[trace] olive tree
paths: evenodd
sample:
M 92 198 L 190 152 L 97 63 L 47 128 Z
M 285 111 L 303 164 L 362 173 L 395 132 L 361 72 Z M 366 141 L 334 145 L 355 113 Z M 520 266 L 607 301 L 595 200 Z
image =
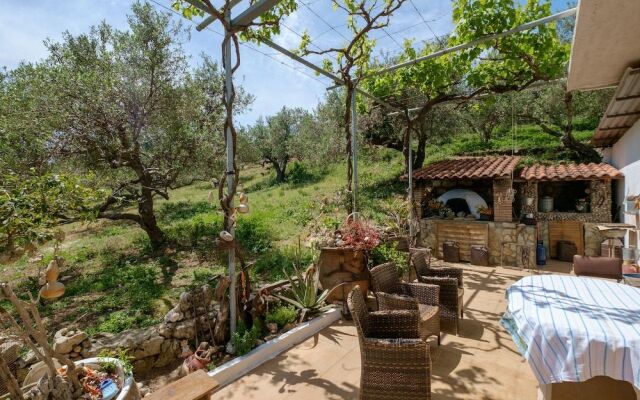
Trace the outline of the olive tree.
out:
M 34 106 L 41 114 L 40 128 L 48 132 L 47 148 L 55 151 L 56 160 L 59 164 L 72 163 L 74 167 L 94 171 L 110 189 L 109 196 L 95 208 L 97 218 L 134 221 L 146 232 L 153 247 L 160 248 L 167 240 L 156 219 L 155 200 L 159 197 L 168 199 L 170 190 L 195 180 L 207 178 L 214 170 L 221 170 L 222 142 L 216 132 L 221 129 L 224 119 L 224 105 L 220 98 L 223 79 L 215 63 L 206 57 L 192 72 L 182 46 L 189 33 L 181 24 L 172 22 L 169 14 L 157 12 L 150 5 L 135 3 L 129 18 L 129 31 L 116 30 L 105 23 L 92 27 L 89 33 L 75 36 L 65 32 L 61 42 L 46 42 L 50 56 L 35 69 L 42 70 L 44 85 L 39 93 L 24 92 L 33 97 Z M 251 99 L 241 93 L 236 98 L 239 112 Z M 136 211 L 128 211 L 128 205 L 135 205 Z

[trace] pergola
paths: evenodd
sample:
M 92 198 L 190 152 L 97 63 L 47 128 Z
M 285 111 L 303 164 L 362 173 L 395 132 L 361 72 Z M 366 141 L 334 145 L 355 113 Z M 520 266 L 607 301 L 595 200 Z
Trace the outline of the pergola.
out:
M 451 53 L 474 47 L 480 44 L 532 29 L 538 26 L 572 16 L 577 13 L 577 6 L 552 15 L 526 23 L 505 31 L 481 37 L 472 41 L 440 50 L 436 52 L 378 70 L 361 78 L 363 80 L 374 75 L 385 74 Z M 226 35 L 230 32 L 227 28 L 244 27 L 278 4 L 282 0 L 259 0 L 233 17 L 230 11 L 243 0 L 230 0 L 228 11 L 225 15 Z M 331 89 L 343 86 L 345 82 L 335 74 L 320 67 L 300 56 L 267 39 L 259 39 L 261 43 L 269 47 L 319 74 L 331 79 L 334 85 L 327 88 Z M 358 174 L 357 161 L 357 129 L 356 122 L 357 114 L 355 104 L 356 96 L 352 96 L 351 135 L 353 166 L 353 190 L 352 194 L 353 210 L 357 211 Z M 231 282 L 230 289 L 230 330 L 234 334 L 236 328 L 237 305 L 235 300 L 236 281 L 235 258 L 235 251 L 231 249 L 228 256 L 228 270 Z M 231 101 L 233 83 L 232 79 L 231 42 L 227 40 L 224 51 L 228 56 L 224 58 L 226 102 Z M 234 161 L 235 157 L 231 129 L 228 125 L 225 132 L 226 138 L 226 173 L 228 177 L 234 175 Z M 412 112 L 417 109 L 410 109 L 405 104 L 402 108 L 393 105 L 357 87 L 355 92 L 386 108 L 391 112 Z M 199 0 L 185 0 L 190 4 L 208 15 L 197 26 L 196 30 L 201 31 L 217 20 L 216 16 L 212 15 L 207 7 Z M 411 134 L 409 130 L 408 163 L 408 193 L 409 199 L 413 199 L 413 174 L 411 146 Z M 227 178 L 228 190 L 233 191 L 232 180 Z M 413 206 L 410 206 L 410 221 L 414 220 Z M 410 223 L 410 237 L 414 237 L 414 228 Z

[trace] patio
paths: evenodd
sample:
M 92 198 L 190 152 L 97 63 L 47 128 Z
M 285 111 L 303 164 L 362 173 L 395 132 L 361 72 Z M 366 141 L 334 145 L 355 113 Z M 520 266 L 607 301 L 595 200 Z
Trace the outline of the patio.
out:
M 528 365 L 517 350 L 509 334 L 500 326 L 499 321 L 506 307 L 505 290 L 513 283 L 523 277 L 536 272 L 502 267 L 477 267 L 466 264 L 460 264 L 465 270 L 465 318 L 461 323 L 459 336 L 445 333 L 440 349 L 432 341 L 432 389 L 433 399 L 535 399 L 537 395 L 537 383 Z M 356 330 L 351 322 L 341 321 L 256 369 L 251 373 L 217 392 L 212 398 L 219 399 L 272 399 L 295 398 L 355 399 L 358 395 L 360 372 L 360 357 Z M 543 272 L 570 274 L 571 264 L 553 261 L 544 268 Z

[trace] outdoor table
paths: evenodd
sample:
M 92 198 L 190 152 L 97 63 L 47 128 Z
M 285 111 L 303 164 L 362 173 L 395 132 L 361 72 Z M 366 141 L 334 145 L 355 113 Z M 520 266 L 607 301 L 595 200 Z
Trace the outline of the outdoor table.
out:
M 518 348 L 531 367 L 542 389 L 556 383 L 575 382 L 584 382 L 592 378 L 604 376 L 631 383 L 637 394 L 640 387 L 640 289 L 606 280 L 593 278 L 545 274 L 528 276 L 513 284 L 506 292 L 508 303 L 506 312 L 501 322 L 511 334 Z

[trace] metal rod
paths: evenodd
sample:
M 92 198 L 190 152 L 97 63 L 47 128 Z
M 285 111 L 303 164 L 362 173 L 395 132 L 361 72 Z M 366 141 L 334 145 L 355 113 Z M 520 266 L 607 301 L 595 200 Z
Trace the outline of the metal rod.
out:
M 257 2 L 251 5 L 245 10 L 236 17 L 232 19 L 231 24 L 233 26 L 248 26 L 252 21 L 278 4 L 282 0 L 258 0 Z
M 373 72 L 362 77 L 361 80 L 369 77 L 394 71 L 411 65 L 442 56 L 449 53 L 455 52 L 469 48 L 485 42 L 508 36 L 512 34 L 528 30 L 541 25 L 557 20 L 572 16 L 577 13 L 577 7 L 575 7 L 534 21 L 532 21 L 521 25 L 503 32 L 484 36 L 475 40 L 438 51 L 418 58 L 394 65 L 378 71 Z
M 203 30 L 217 19 L 215 17 L 211 15 L 204 20 L 199 24 L 195 27 L 197 31 L 201 31 Z M 232 0 L 230 3 L 230 8 L 232 8 L 239 4 L 242 0 Z
M 260 39 L 261 43 L 262 43 L 311 69 L 341 85 L 345 84 L 340 77 L 319 67 L 294 53 L 271 41 L 267 39 Z M 362 90 L 355 88 L 356 92 L 384 106 L 389 109 L 397 111 L 402 111 L 398 108 Z
M 352 163 L 353 189 L 352 193 L 353 199 L 353 211 L 354 219 L 357 219 L 357 209 L 358 179 L 358 157 L 357 144 L 358 146 L 357 137 L 357 124 L 356 117 L 357 119 L 356 102 L 356 92 L 354 91 L 351 98 L 351 125 L 352 159 Z
M 235 247 L 232 246 L 229 250 L 228 257 L 228 271 L 231 283 L 229 288 L 230 306 L 230 331 L 231 337 L 236 332 L 237 316 L 236 282 L 235 259 Z M 230 196 L 234 188 L 235 171 L 234 170 L 234 153 L 232 132 L 231 128 L 232 122 L 232 115 L 228 115 L 229 121 L 227 121 L 226 134 L 226 173 L 228 196 Z M 225 74 L 225 99 L 228 105 L 232 102 L 233 80 L 232 74 L 231 49 L 232 51 L 230 37 L 225 44 L 223 59 Z M 235 240 L 235 230 L 233 220 L 229 227 L 225 227 Z M 225 18 L 228 23 L 231 19 L 231 10 L 229 9 L 225 14 Z M 233 200 L 231 199 L 228 206 L 233 207 Z
M 413 223 L 414 219 L 414 209 L 413 186 L 413 170 L 412 147 L 412 131 L 408 127 L 408 185 L 409 211 L 409 243 L 411 243 L 413 239 L 414 233 Z

